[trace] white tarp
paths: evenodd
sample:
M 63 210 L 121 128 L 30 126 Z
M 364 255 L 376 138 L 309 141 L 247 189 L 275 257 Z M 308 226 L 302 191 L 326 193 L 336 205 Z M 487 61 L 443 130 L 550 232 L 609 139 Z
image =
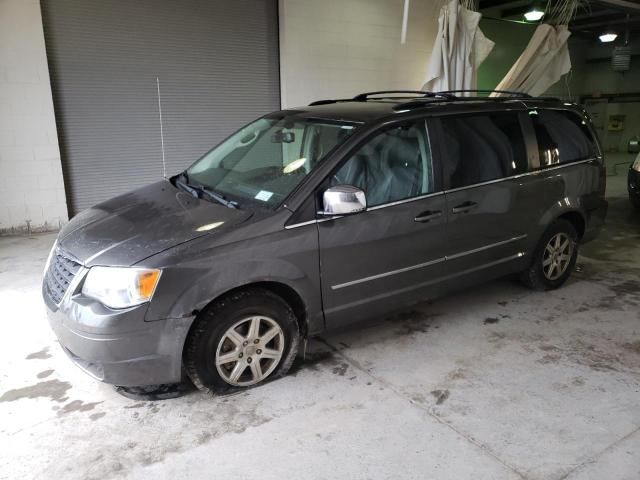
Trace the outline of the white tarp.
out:
M 555 27 L 547 24 L 541 24 L 537 28 L 527 46 L 510 70 L 496 88 L 496 90 L 515 90 L 537 96 L 542 94 L 565 74 L 571 70 L 571 64 L 567 40 L 571 34 L 566 26 Z
M 461 89 L 476 89 L 476 83 L 477 67 L 484 61 L 495 45 L 492 41 L 486 38 L 478 26 L 482 14 L 467 9 L 461 5 L 458 0 L 451 0 L 440 10 L 438 35 L 433 49 L 422 89 L 429 91 L 439 91 Z

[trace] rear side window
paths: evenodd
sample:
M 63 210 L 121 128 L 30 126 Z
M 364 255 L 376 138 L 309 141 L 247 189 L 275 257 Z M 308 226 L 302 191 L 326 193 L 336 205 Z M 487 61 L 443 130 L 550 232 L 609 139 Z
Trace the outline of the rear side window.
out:
M 595 141 L 584 120 L 574 112 L 558 110 L 533 110 L 529 112 L 537 138 L 540 162 L 541 168 L 593 158 L 597 156 L 597 151 Z
M 450 188 L 458 188 L 527 172 L 527 157 L 525 144 L 518 114 L 514 112 L 496 112 L 469 116 L 441 118 L 443 134 L 444 152 L 442 164 L 445 184 Z

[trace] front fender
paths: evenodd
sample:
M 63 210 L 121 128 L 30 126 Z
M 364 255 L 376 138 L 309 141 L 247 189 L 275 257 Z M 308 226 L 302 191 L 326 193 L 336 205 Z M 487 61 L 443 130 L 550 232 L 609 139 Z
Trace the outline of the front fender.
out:
M 179 318 L 192 315 L 223 294 L 236 288 L 263 282 L 275 282 L 287 286 L 296 292 L 305 305 L 310 332 L 318 332 L 325 328 L 320 299 L 320 283 L 316 225 L 310 225 L 302 228 L 279 231 L 271 234 L 226 245 L 211 247 L 195 253 L 191 252 L 188 260 L 182 260 L 173 265 L 164 267 L 161 279 L 147 313 L 146 320 L 151 321 L 166 318 Z

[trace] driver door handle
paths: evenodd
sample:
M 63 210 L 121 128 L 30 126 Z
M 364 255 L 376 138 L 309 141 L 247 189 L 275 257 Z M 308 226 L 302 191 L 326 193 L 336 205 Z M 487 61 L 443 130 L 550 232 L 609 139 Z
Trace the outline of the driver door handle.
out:
M 478 206 L 478 203 L 470 201 L 467 201 L 463 203 L 452 208 L 452 213 L 454 214 L 465 213 L 471 210 L 472 210 Z
M 442 215 L 442 211 L 426 211 L 417 215 L 414 219 L 415 222 L 425 223 L 436 219 L 441 217 Z

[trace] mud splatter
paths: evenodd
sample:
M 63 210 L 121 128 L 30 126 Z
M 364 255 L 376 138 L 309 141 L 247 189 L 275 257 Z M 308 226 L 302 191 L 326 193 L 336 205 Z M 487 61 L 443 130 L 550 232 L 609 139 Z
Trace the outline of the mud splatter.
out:
M 51 358 L 52 355 L 48 353 L 50 347 L 46 347 L 41 350 L 37 352 L 34 352 L 30 354 L 25 357 L 26 360 L 37 359 L 46 359 Z
M 56 379 L 42 382 L 22 388 L 10 390 L 4 393 L 0 398 L 0 402 L 10 402 L 26 398 L 32 399 L 44 397 L 59 402 L 64 402 L 67 398 L 65 395 L 67 391 L 71 388 L 71 384 L 67 382 L 62 382 Z
M 500 320 L 500 319 L 493 317 L 488 317 L 484 319 L 483 324 L 486 325 L 491 324 L 495 324 L 499 322 Z
M 626 349 L 632 352 L 640 354 L 640 340 L 628 343 L 624 343 L 622 346 Z
M 37 378 L 41 379 L 50 376 L 54 371 L 53 369 L 49 369 L 41 372 L 37 374 Z
M 74 400 L 67 404 L 63 406 L 63 408 L 57 414 L 62 415 L 67 414 L 73 412 L 82 412 L 89 411 L 93 409 L 102 402 L 85 403 L 80 400 Z
M 449 397 L 450 393 L 449 390 L 434 390 L 429 393 L 435 397 L 436 401 L 436 405 L 440 405 L 444 403 Z
M 410 336 L 419 333 L 427 333 L 432 324 L 432 320 L 441 314 L 427 314 L 427 313 L 415 310 L 399 313 L 394 316 L 388 318 L 387 321 L 396 322 L 400 323 L 400 327 L 395 333 L 399 336 Z
M 349 366 L 347 363 L 343 362 L 338 365 L 334 367 L 333 366 L 332 373 L 340 376 L 344 376 Z
M 92 414 L 88 417 L 93 421 L 95 421 L 105 416 L 107 414 L 104 412 L 100 412 Z
M 329 351 L 320 351 L 316 352 L 307 352 L 305 358 L 297 357 L 294 361 L 289 371 L 289 376 L 296 376 L 302 369 L 307 369 L 315 371 L 319 371 L 319 367 L 323 365 L 335 366 L 338 363 L 333 352 Z

